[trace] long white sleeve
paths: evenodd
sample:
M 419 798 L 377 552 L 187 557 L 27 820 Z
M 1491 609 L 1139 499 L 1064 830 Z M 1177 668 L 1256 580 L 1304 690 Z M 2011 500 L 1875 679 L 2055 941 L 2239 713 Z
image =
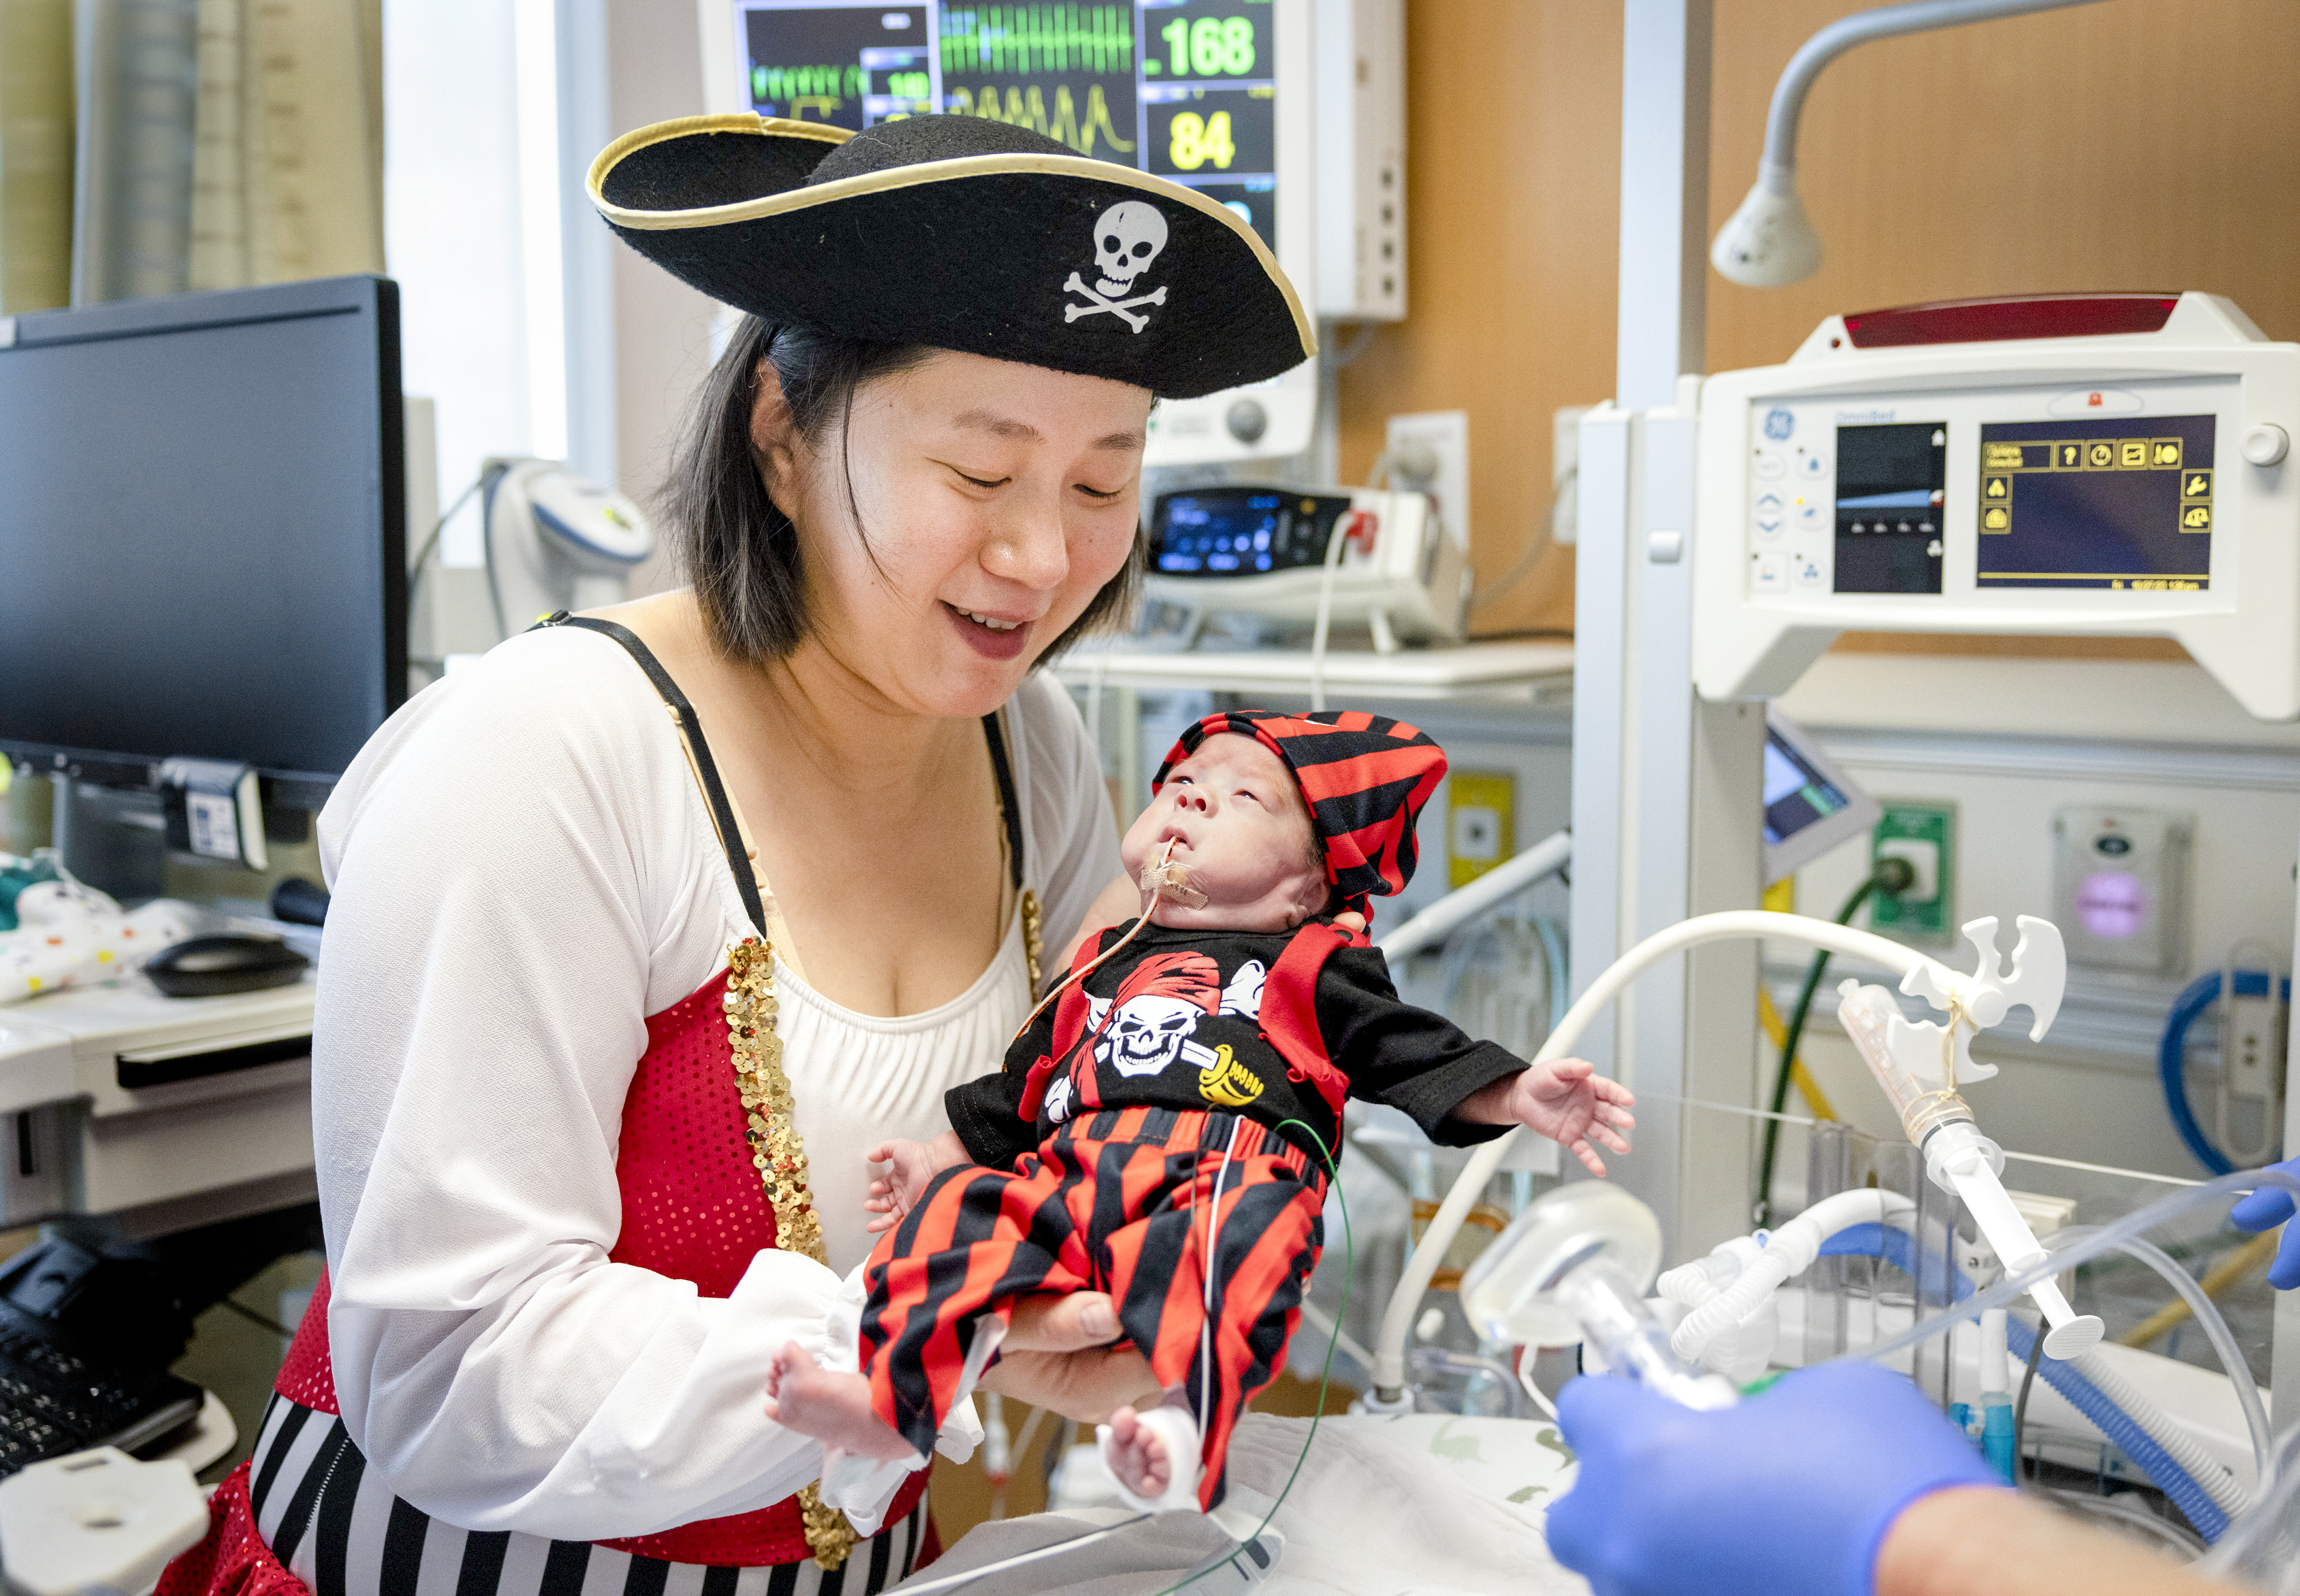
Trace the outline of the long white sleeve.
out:
M 647 1040 L 645 1020 L 703 985 L 748 926 L 669 716 L 623 651 L 594 634 L 563 631 L 523 636 L 418 696 L 362 752 L 320 821 L 322 859 L 335 893 L 320 976 L 312 1098 L 333 1291 L 329 1324 L 338 1400 L 351 1437 L 396 1494 L 463 1528 L 595 1540 L 636 1534 L 771 1504 L 814 1477 L 821 1449 L 762 1417 L 763 1374 L 773 1351 L 793 1338 L 821 1353 L 841 1283 L 833 1270 L 789 1253 L 760 1253 L 729 1299 L 608 1259 L 622 1222 L 614 1166 L 622 1106 Z M 1019 1019 L 979 1005 L 965 1027 L 860 1018 L 795 991 L 780 1024 L 819 1189 L 875 1135 L 931 1135 L 946 1085 L 996 1064 L 996 1044 Z M 1117 869 L 1115 830 L 1082 726 L 1057 686 L 1034 681 L 1014 701 L 1035 877 L 1046 884 L 1051 946 Z M 859 1262 L 860 1215 L 853 1241 L 832 1248 L 838 1270 Z
M 622 1101 L 647 1041 L 644 1018 L 706 980 L 740 912 L 723 861 L 691 856 L 710 833 L 669 721 L 630 663 L 602 638 L 562 633 L 518 640 L 409 706 L 362 754 L 321 819 L 334 899 L 319 985 L 313 1111 L 334 1291 L 329 1326 L 338 1399 L 350 1435 L 402 1497 L 459 1526 L 588 1539 L 644 1533 L 779 1500 L 809 1479 L 817 1449 L 763 1418 L 762 1375 L 773 1348 L 820 1334 L 839 1282 L 829 1270 L 796 1255 L 762 1254 L 730 1299 L 703 1299 L 692 1284 L 607 1261 L 621 1222 L 614 1160 Z

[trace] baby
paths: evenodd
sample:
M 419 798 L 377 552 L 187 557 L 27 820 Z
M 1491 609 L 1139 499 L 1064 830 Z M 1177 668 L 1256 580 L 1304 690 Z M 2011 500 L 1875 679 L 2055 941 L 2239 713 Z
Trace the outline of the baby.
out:
M 1625 1153 L 1632 1093 L 1578 1060 L 1526 1062 L 1399 1000 L 1362 926 L 1369 895 L 1401 891 L 1415 867 L 1414 820 L 1446 769 L 1442 750 L 1416 727 L 1364 713 L 1212 715 L 1184 733 L 1157 775 L 1152 803 L 1125 835 L 1121 857 L 1144 888 L 1145 916 L 1081 945 L 1068 978 L 1008 1049 L 1003 1072 L 955 1087 L 946 1099 L 954 1133 L 871 1150 L 894 1168 L 870 1190 L 879 1241 L 866 1268 L 857 1373 L 830 1373 L 790 1345 L 771 1374 L 769 1415 L 855 1458 L 923 1462 L 943 1422 L 987 1366 L 1017 1298 L 1039 1292 L 1104 1291 L 1112 1296 L 1122 1335 L 1146 1357 L 1166 1401 L 1144 1412 L 1121 1408 L 1098 1434 L 1122 1492 L 1139 1508 L 1212 1507 L 1221 1499 L 1226 1445 L 1239 1412 L 1280 1367 L 1320 1247 L 1325 1189 L 1350 1095 L 1404 1110 L 1439 1144 L 1468 1145 L 1519 1123 L 1569 1146 L 1596 1175 L 1604 1170 L 1593 1142 Z

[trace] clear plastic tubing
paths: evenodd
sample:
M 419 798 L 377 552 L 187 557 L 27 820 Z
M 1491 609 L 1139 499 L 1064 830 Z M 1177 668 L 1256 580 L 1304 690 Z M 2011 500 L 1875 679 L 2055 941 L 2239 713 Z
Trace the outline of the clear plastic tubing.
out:
M 1746 938 L 1782 937 L 1880 965 L 1902 977 L 1921 965 L 1935 964 L 1951 982 L 1965 978 L 1921 952 L 1875 934 L 1802 916 L 1757 910 L 1732 910 L 1696 917 L 1649 936 L 1609 966 L 1573 1004 L 1538 1052 L 1532 1062 L 1544 1062 L 1567 1055 L 1591 1025 L 1646 969 L 1671 955 L 1705 943 Z M 1431 1277 L 1481 1192 L 1523 1128 L 1514 1128 L 1479 1146 L 1445 1198 L 1411 1256 L 1386 1309 L 1374 1350 L 1374 1397 L 1380 1403 L 1401 1401 L 1407 1381 L 1405 1349 Z
M 1618 1270 L 1599 1262 L 1577 1270 L 1558 1285 L 1557 1294 L 1576 1316 L 1586 1336 L 1611 1368 L 1688 1409 L 1712 1410 L 1735 1405 L 1738 1395 L 1727 1382 L 1714 1376 L 1704 1377 L 1681 1362 L 1670 1349 L 1669 1335 L 1632 1283 Z
M 2048 1239 L 2056 1244 L 2048 1259 L 1974 1294 L 1890 1337 L 1831 1361 L 1877 1361 L 1938 1335 L 1990 1309 L 2004 1307 L 2029 1292 L 2038 1282 L 2112 1251 L 2125 1251 L 2157 1270 L 2189 1304 L 2225 1363 L 2252 1436 L 2258 1478 L 2255 1499 L 2266 1499 L 2273 1466 L 2267 1418 L 2248 1367 L 2216 1308 L 2179 1266 L 2142 1237 L 2155 1226 L 2216 1200 L 2271 1186 L 2285 1189 L 2300 1201 L 2300 1182 L 2276 1168 L 2238 1172 L 2173 1193 L 2105 1226 L 2065 1230 Z

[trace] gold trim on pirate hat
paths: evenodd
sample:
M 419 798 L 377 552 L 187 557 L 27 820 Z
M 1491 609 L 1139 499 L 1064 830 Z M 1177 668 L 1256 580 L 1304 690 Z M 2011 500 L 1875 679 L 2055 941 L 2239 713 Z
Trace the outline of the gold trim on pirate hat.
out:
M 1261 238 L 1228 208 L 1168 179 L 1076 154 L 1054 139 L 989 119 L 932 114 L 881 123 L 858 134 L 815 124 L 738 114 L 676 119 L 632 132 L 604 149 L 589 171 L 588 195 L 608 225 L 633 248 L 706 295 L 770 321 L 872 340 L 923 344 L 1136 384 L 1162 396 L 1192 397 L 1276 376 L 1317 353 L 1313 324 Z

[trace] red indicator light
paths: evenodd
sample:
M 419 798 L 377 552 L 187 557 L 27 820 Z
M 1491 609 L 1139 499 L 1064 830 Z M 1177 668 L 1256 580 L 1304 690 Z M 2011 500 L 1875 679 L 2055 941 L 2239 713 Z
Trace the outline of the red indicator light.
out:
M 2162 328 L 2178 302 L 2177 294 L 2107 294 L 2086 295 L 2024 295 L 1941 302 L 1847 314 L 1843 320 L 1854 347 L 1866 348 L 2157 332 Z

